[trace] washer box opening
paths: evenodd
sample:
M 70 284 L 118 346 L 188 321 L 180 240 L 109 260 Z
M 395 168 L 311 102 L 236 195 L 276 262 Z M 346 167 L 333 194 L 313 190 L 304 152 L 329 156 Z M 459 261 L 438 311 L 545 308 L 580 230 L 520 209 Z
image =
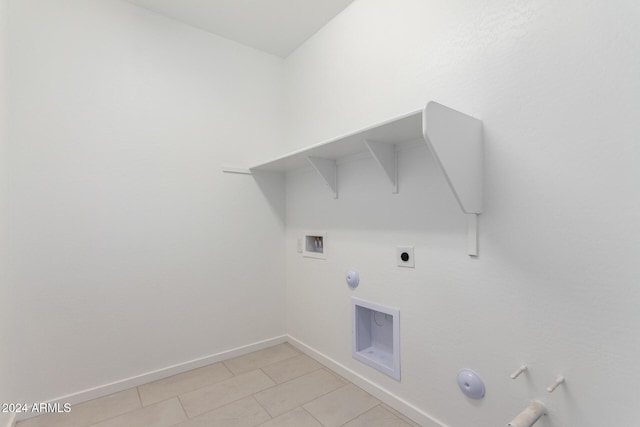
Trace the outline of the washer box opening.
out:
M 390 376 L 396 380 L 400 380 L 399 330 L 399 310 L 394 308 L 384 306 L 353 297 L 351 306 L 352 312 L 352 337 L 353 341 L 352 354 L 354 358 Z

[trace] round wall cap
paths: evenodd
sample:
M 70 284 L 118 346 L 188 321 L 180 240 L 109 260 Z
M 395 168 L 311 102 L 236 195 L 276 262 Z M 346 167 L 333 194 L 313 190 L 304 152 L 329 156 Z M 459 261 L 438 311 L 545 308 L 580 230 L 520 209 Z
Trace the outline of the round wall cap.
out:
M 467 369 L 462 369 L 458 374 L 457 379 L 458 385 L 461 390 L 464 394 L 470 398 L 475 399 L 480 399 L 484 397 L 485 393 L 485 387 L 484 383 L 477 373 L 471 370 Z
M 349 286 L 353 288 L 357 287 L 359 283 L 359 275 L 358 271 L 351 269 L 346 272 L 346 281 Z

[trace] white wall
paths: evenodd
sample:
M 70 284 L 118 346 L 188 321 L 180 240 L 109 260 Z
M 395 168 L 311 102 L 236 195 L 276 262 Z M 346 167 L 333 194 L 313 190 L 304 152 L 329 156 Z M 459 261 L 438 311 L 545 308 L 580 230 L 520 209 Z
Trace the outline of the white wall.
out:
M 7 214 L 7 186 L 8 180 L 6 154 L 6 122 L 5 118 L 6 108 L 6 91 L 5 76 L 6 60 L 5 56 L 7 32 L 6 10 L 7 0 L 0 0 L 0 343 L 4 343 L 7 336 L 12 328 L 11 305 L 8 300 L 8 285 L 9 279 L 7 258 L 8 254 L 6 212 Z M 11 368 L 8 362 L 8 347 L 0 344 L 0 378 L 6 378 Z M 0 403 L 9 401 L 9 390 L 4 387 L 0 387 Z M 0 412 L 0 426 L 5 426 L 9 422 L 10 414 Z
M 628 386 L 640 380 L 640 373 L 628 370 L 640 356 L 637 277 L 640 242 L 637 129 L 640 59 L 639 5 L 629 1 L 505 1 L 461 2 L 359 0 L 285 61 L 251 50 L 117 1 L 9 0 L 8 60 L 0 69 L 8 71 L 9 143 L 6 151 L 11 179 L 5 201 L 9 207 L 12 281 L 3 283 L 1 313 L 16 323 L 2 323 L 2 353 L 0 400 L 50 399 L 264 339 L 287 332 L 451 427 L 503 425 L 532 398 L 542 398 L 551 410 L 540 426 L 634 424 L 635 396 Z M 286 144 L 295 149 L 419 108 L 430 98 L 483 119 L 485 128 L 485 210 L 480 219 L 480 258 L 467 258 L 464 218 L 425 148 L 411 148 L 400 153 L 400 194 L 394 196 L 370 158 L 352 158 L 340 164 L 340 199 L 334 200 L 310 171 L 295 172 L 287 179 L 286 327 L 282 243 L 282 196 L 274 182 L 261 181 L 268 198 L 250 177 L 221 175 L 219 165 L 249 164 L 281 151 L 283 92 L 285 96 Z M 402 380 L 401 384 L 351 359 L 348 297 L 353 295 L 401 308 Z M 328 230 L 330 255 L 326 261 L 300 258 L 294 240 L 306 229 Z M 472 403 L 458 392 L 454 376 L 463 366 L 477 370 L 487 382 L 487 398 Z M 396 244 L 416 246 L 416 270 L 401 270 L 393 265 Z M 342 276 L 349 266 L 361 270 L 361 285 L 355 292 L 348 290 Z M 520 363 L 530 364 L 531 373 L 515 382 L 507 377 Z M 543 389 L 560 373 L 568 382 L 550 396 Z
M 10 163 L 9 207 L 11 262 L 15 276 L 8 288 L 11 303 L 16 308 L 16 325 L 0 346 L 10 349 L 11 376 L 2 378 L 3 391 L 11 390 L 10 401 L 36 402 L 80 391 L 284 334 L 284 230 L 282 212 L 271 207 L 285 195 L 273 182 L 263 181 L 269 200 L 250 176 L 222 175 L 220 165 L 254 161 L 276 150 L 282 137 L 282 60 L 178 23 L 124 2 L 109 0 L 15 0 L 9 2 L 9 110 L 11 125 L 8 152 Z
M 504 425 L 533 398 L 542 398 L 551 412 L 539 426 L 578 426 L 633 425 L 637 423 L 637 394 L 632 385 L 640 381 L 640 372 L 633 368 L 640 357 L 639 268 L 640 242 L 640 148 L 637 125 L 640 114 L 640 5 L 630 1 L 479 1 L 358 0 L 286 60 L 286 113 L 289 148 L 297 148 L 352 131 L 422 107 L 431 99 L 483 119 L 485 136 L 485 211 L 480 217 L 480 257 L 471 260 L 466 254 L 465 219 L 425 148 L 411 148 L 400 153 L 400 194 L 394 195 L 371 158 L 348 159 L 339 165 L 340 198 L 334 201 L 325 186 L 308 170 L 291 173 L 287 180 L 287 328 L 291 335 L 451 427 Z M 400 308 L 402 381 L 398 383 L 351 358 L 349 300 L 352 295 Z M 296 251 L 296 239 L 307 229 L 328 231 L 328 260 L 303 259 Z M 478 371 L 487 383 L 487 395 L 482 401 L 470 401 L 460 393 L 454 380 L 459 369 L 467 367 Z M 415 245 L 416 270 L 395 268 L 395 245 Z M 344 271 L 351 266 L 361 271 L 361 286 L 351 292 L 344 281 Z M 568 381 L 550 396 L 544 389 L 561 373 Z M 513 382 L 508 375 L 524 362 L 530 366 L 530 373 Z

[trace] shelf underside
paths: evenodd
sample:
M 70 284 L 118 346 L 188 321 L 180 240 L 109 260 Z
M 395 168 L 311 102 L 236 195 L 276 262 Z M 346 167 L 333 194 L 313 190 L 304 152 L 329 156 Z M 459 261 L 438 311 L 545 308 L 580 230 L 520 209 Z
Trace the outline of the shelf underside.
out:
M 309 166 L 308 157 L 313 157 L 331 159 L 336 159 L 366 151 L 365 140 L 393 144 L 399 144 L 423 138 L 422 127 L 422 111 L 418 111 L 351 134 L 315 145 L 251 167 L 251 171 L 272 171 L 283 172 Z

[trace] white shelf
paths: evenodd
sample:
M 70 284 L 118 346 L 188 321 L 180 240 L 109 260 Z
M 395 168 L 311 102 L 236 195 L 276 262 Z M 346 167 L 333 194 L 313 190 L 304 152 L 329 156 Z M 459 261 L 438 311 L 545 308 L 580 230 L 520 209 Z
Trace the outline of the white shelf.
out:
M 338 198 L 339 188 L 339 177 L 337 172 L 336 159 L 362 152 L 369 151 L 391 184 L 393 193 L 398 192 L 397 145 L 423 140 L 432 153 L 463 212 L 468 214 L 468 255 L 477 256 L 477 215 L 482 212 L 483 141 L 482 134 L 482 121 L 432 101 L 427 104 L 425 108 L 335 139 L 323 142 L 250 167 L 249 171 L 266 171 L 285 172 L 311 165 L 330 189 L 334 198 Z
M 325 158 L 334 160 L 367 150 L 364 144 L 365 140 L 390 143 L 392 144 L 413 141 L 423 138 L 422 131 L 422 110 L 420 110 L 373 126 L 368 128 L 308 147 L 250 167 L 250 170 L 284 172 L 309 166 L 308 157 Z

